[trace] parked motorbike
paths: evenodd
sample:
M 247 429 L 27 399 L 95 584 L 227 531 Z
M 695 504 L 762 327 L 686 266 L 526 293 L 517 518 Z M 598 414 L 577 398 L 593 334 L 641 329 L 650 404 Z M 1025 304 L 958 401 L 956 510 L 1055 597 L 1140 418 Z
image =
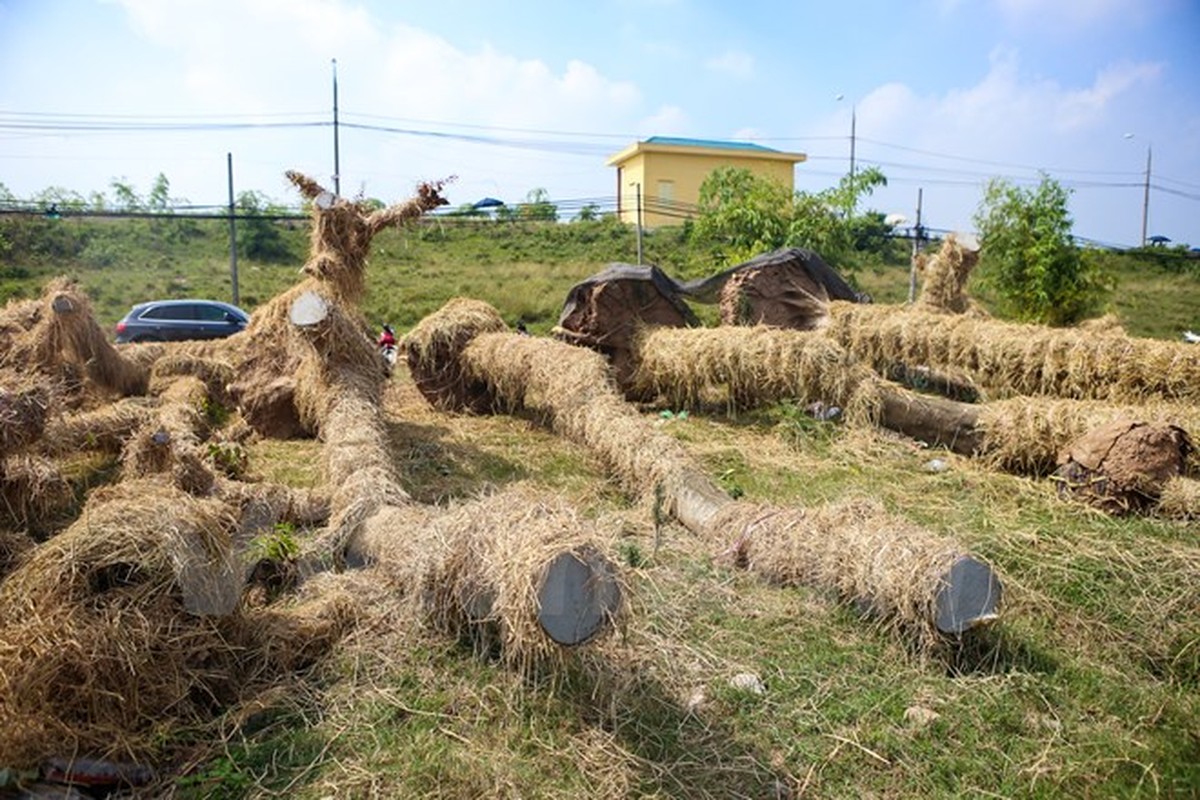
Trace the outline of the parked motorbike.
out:
M 397 344 L 393 329 L 389 324 L 385 324 L 381 333 L 377 341 L 377 347 L 381 356 L 387 365 L 389 372 L 394 366 L 397 359 Z

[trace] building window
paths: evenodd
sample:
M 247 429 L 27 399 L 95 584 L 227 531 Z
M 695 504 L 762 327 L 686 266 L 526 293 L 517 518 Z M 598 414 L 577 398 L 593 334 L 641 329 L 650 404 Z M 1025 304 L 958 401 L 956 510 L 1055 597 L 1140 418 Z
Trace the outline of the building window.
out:
M 673 180 L 659 180 L 657 183 L 657 197 L 661 202 L 668 203 L 674 202 L 675 196 L 675 185 Z

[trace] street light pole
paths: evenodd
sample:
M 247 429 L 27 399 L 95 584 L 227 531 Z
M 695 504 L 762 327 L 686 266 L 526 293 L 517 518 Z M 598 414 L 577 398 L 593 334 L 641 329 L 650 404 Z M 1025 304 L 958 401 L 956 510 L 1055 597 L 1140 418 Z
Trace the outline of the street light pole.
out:
M 1146 248 L 1148 241 L 1148 214 L 1152 168 L 1152 142 L 1148 142 L 1143 187 L 1142 221 L 1141 226 L 1141 246 Z M 1135 139 L 1135 134 L 1131 132 L 1123 133 L 1123 138 L 1130 140 Z
M 1150 190 L 1151 173 L 1152 155 L 1152 146 L 1148 144 L 1147 153 L 1143 200 L 1141 236 L 1142 242 L 1142 247 L 1146 247 L 1147 243 L 1148 225 L 1148 213 Z
M 334 186 L 334 194 L 340 197 L 340 167 L 338 133 L 338 94 L 337 71 L 337 61 L 335 57 L 332 61 L 333 97 L 333 144 L 334 172 L 333 176 Z
M 850 160 L 849 171 L 851 198 L 851 204 L 847 212 L 852 215 L 855 210 L 857 198 L 853 187 L 856 170 L 856 103 L 852 103 L 851 118 L 850 145 Z M 845 94 L 838 94 L 835 99 L 840 102 L 844 99 Z
M 852 106 L 851 134 L 850 139 L 850 167 L 849 172 L 852 185 L 855 174 L 856 160 L 856 107 Z

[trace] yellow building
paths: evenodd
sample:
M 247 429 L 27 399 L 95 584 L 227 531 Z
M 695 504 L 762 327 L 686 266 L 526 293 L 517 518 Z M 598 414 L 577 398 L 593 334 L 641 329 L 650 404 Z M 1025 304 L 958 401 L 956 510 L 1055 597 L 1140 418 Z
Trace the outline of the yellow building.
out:
M 806 160 L 806 154 L 782 152 L 750 143 L 715 141 L 656 136 L 636 143 L 613 155 L 606 163 L 617 168 L 618 216 L 624 222 L 636 225 L 640 208 L 642 226 L 649 228 L 677 224 L 696 214 L 700 187 L 705 178 L 717 167 L 745 168 L 757 175 L 775 180 L 792 192 L 794 185 L 794 165 Z

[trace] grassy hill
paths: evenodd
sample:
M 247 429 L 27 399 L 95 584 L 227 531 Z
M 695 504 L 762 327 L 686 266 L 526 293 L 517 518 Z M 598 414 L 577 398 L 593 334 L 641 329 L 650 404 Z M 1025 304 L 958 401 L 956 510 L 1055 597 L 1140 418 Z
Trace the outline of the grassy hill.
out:
M 492 303 L 511 323 L 523 318 L 533 331 L 545 331 L 555 322 L 569 286 L 612 262 L 637 263 L 637 242 L 632 230 L 607 220 L 566 224 L 478 222 L 431 219 L 410 231 L 386 231 L 376 238 L 370 262 L 369 293 L 364 305 L 368 318 L 380 324 L 388 320 L 403 331 L 454 296 L 469 296 Z M 192 296 L 229 300 L 232 296 L 227 223 L 219 220 L 174 220 L 0 217 L 0 273 L 0 300 L 35 296 L 48 278 L 64 274 L 75 277 L 92 298 L 102 324 L 113 325 L 133 303 L 151 299 Z M 1109 308 L 1132 335 L 1177 339 L 1183 330 L 1200 328 L 1200 261 L 1177 253 L 1089 253 L 1087 257 L 1101 260 L 1117 285 Z M 278 255 L 270 260 L 239 256 L 239 301 L 248 311 L 293 281 L 307 254 L 306 223 L 269 223 L 279 239 Z M 718 253 L 694 245 L 682 227 L 647 233 L 643 242 L 643 259 L 680 278 L 702 277 L 729 266 Z M 847 278 L 881 302 L 903 302 L 908 290 L 907 242 L 897 242 L 882 255 L 868 252 L 857 264 L 838 265 Z M 987 307 L 988 297 L 974 282 L 971 289 Z
M 902 633 L 881 626 L 819 590 L 775 587 L 725 563 L 681 526 L 655 526 L 652 510 L 627 498 L 592 456 L 525 419 L 435 413 L 399 369 L 385 398 L 389 433 L 404 486 L 417 501 L 447 505 L 520 482 L 565 497 L 609 534 L 632 591 L 633 615 L 615 637 L 566 657 L 562 669 L 517 673 L 471 645 L 431 633 L 400 600 L 369 613 L 328 659 L 201 730 L 163 732 L 176 797 L 606 797 L 705 798 L 893 797 L 1193 797 L 1200 789 L 1200 525 L 1149 518 L 1111 518 L 1057 497 L 1053 484 L 992 472 L 971 461 L 890 434 L 813 420 L 789 404 L 733 417 L 692 409 L 688 417 L 645 407 L 645 419 L 681 441 L 728 490 L 751 499 L 804 507 L 864 495 L 936 533 L 950 535 L 1001 572 L 1008 592 L 1001 623 L 941 652 L 916 652 Z M 634 261 L 637 246 L 630 232 L 610 224 L 453 226 L 432 220 L 418 230 L 380 235 L 372 252 L 366 313 L 403 330 L 456 295 L 493 303 L 511 325 L 522 318 L 536 334 L 552 326 L 570 285 L 610 261 Z M 220 228 L 176 230 L 154 221 L 108 222 L 37 219 L 39 252 L 11 242 L 0 266 L 0 299 L 34 295 L 50 275 L 72 274 L 93 297 L 101 323 L 111 326 L 134 301 L 167 296 L 230 297 L 227 249 Z M 1106 256 L 1120 283 L 1114 311 L 1131 333 L 1172 339 L 1200 325 L 1200 275 L 1148 257 Z M 320 443 L 259 441 L 250 448 L 253 475 L 301 487 L 319 482 Z M 304 228 L 282 230 L 291 259 L 240 262 L 241 303 L 249 309 L 294 281 L 306 250 Z M 711 253 L 695 251 L 677 230 L 646 237 L 646 258 L 681 276 L 705 275 L 720 266 Z M 901 299 L 907 291 L 907 262 L 901 258 L 850 273 L 881 302 Z M 738 687 L 733 678 L 749 672 L 762 681 L 763 693 Z M 943 471 L 926 468 L 934 456 L 949 464 Z

